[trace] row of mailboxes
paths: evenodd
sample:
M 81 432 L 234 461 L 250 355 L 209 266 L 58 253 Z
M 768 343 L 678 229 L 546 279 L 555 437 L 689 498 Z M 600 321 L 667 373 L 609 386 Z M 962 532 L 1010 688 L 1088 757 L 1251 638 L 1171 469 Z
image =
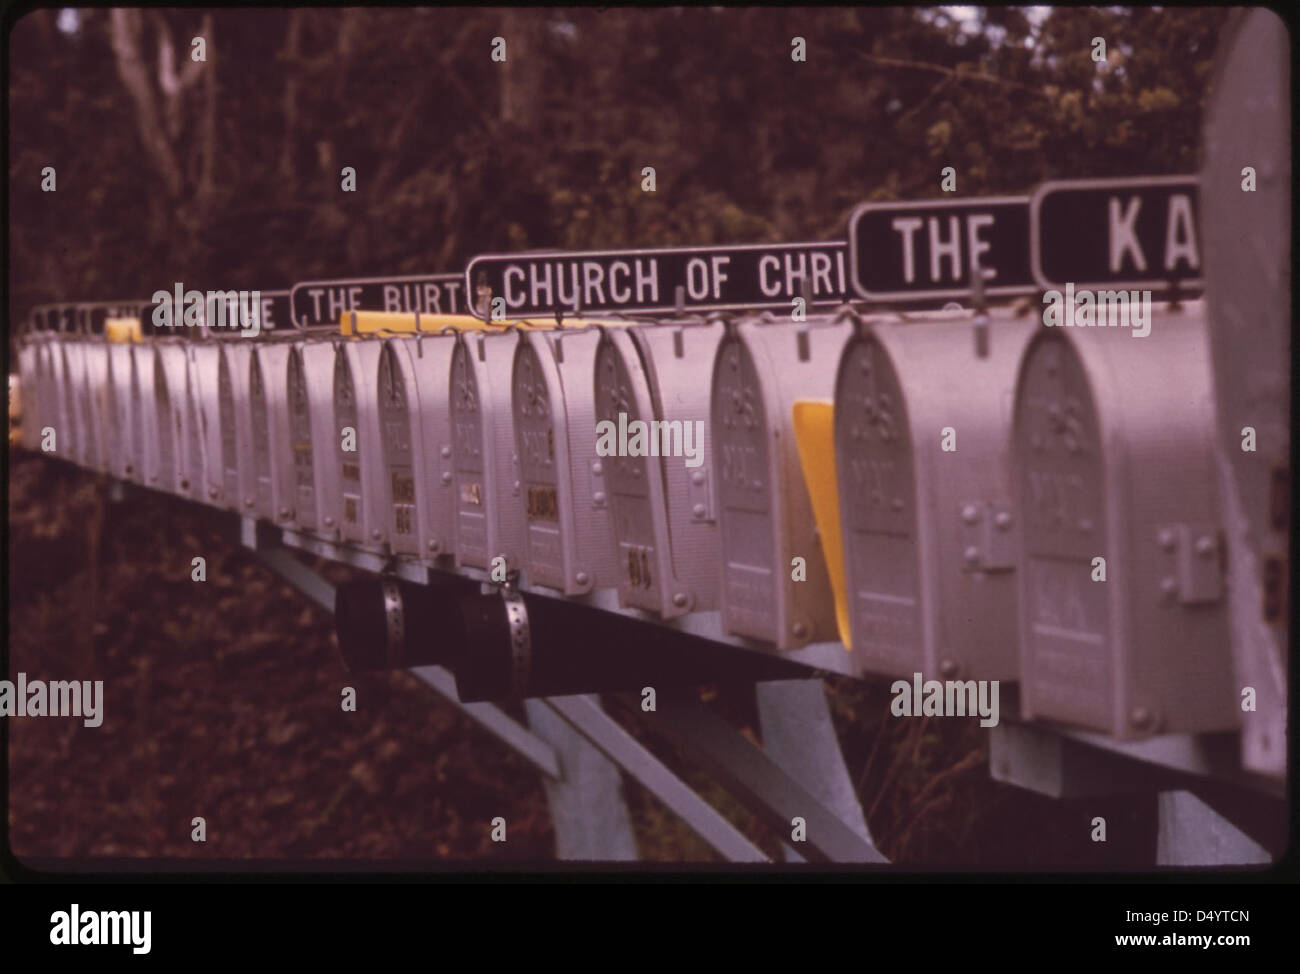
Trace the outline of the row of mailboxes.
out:
M 571 595 L 615 587 L 622 605 L 670 617 L 716 609 L 724 631 L 784 649 L 841 638 L 861 673 L 1020 682 L 1025 715 L 1103 730 L 1119 738 L 1235 727 L 1216 484 L 1211 464 L 1213 417 L 1204 308 L 1157 305 L 1149 335 L 1137 340 L 1125 329 L 1049 329 L 1005 307 L 982 315 L 980 340 L 970 312 L 864 316 L 849 310 L 798 322 L 763 316 L 656 322 L 569 322 L 567 327 L 446 322 L 438 332 L 115 343 L 63 338 L 33 342 L 24 367 L 35 377 L 38 414 L 56 418 L 78 462 L 370 550 L 489 571 L 498 557 L 530 583 Z M 816 443 L 796 425 L 809 405 L 830 410 Z

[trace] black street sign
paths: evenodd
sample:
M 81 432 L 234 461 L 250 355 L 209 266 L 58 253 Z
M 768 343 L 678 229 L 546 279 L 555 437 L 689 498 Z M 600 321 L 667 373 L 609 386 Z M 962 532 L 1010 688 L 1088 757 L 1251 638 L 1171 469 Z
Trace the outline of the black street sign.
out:
M 866 301 L 892 302 L 970 297 L 972 261 L 983 273 L 985 294 L 994 297 L 1030 293 L 1034 288 L 1030 265 L 1028 197 L 993 197 L 862 204 L 854 210 L 849 222 L 851 282 L 855 293 Z
M 468 314 L 468 308 L 463 289 L 464 283 L 460 274 L 428 274 L 378 278 L 362 278 L 304 282 L 294 285 L 290 293 L 292 323 L 298 327 L 337 325 L 343 313 L 351 311 L 369 311 L 432 314 Z
M 1179 287 L 1190 291 L 1201 288 L 1201 262 L 1198 235 L 1198 182 L 1195 176 L 1170 176 L 1058 181 L 1044 183 L 1035 190 L 1030 203 L 1033 274 L 1041 289 L 1060 289 L 1070 282 L 1077 288 L 1160 289 L 1176 281 Z
M 265 330 L 284 330 L 293 327 L 289 291 L 261 291 L 260 296 L 260 329 Z
M 493 255 L 477 256 L 467 265 L 466 289 L 476 296 L 481 285 L 491 290 L 492 299 L 504 298 L 506 318 L 553 316 L 558 308 L 569 316 L 579 314 L 672 312 L 676 309 L 679 288 L 685 312 L 771 308 L 793 310 L 793 299 L 804 296 L 805 280 L 812 303 L 840 304 L 847 300 L 847 245 L 837 241 L 830 242 Z

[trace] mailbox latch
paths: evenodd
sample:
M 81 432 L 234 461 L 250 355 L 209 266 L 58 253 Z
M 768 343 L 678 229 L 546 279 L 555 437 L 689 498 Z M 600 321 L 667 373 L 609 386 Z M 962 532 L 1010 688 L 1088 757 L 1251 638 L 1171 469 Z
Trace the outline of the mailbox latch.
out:
M 1176 594 L 1180 604 L 1194 604 L 1220 601 L 1224 596 L 1225 588 L 1222 534 L 1218 525 L 1210 522 L 1165 524 L 1157 527 L 1156 541 L 1163 555 L 1164 572 L 1161 585 L 1166 597 Z
M 1010 505 L 1003 502 L 970 501 L 962 504 L 959 511 L 959 533 L 962 551 L 962 570 L 968 572 L 993 572 L 1013 570 L 1015 565 L 1014 525 Z

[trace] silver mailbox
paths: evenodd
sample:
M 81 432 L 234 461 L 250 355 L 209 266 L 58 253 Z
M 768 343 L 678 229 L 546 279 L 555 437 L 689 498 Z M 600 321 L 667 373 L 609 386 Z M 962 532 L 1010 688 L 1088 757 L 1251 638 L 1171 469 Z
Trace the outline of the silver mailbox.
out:
M 106 443 L 110 473 L 119 478 L 135 480 L 139 475 L 138 449 L 132 438 L 134 423 L 132 417 L 132 356 L 130 344 L 110 343 L 107 347 L 107 405 Z
M 61 390 L 63 383 L 62 355 L 56 340 L 51 339 L 42 343 L 37 350 L 37 370 L 40 386 L 40 421 L 42 429 L 49 427 L 55 431 L 53 456 L 67 458 L 70 445 L 64 434 L 67 424 L 64 416 L 65 406 Z
M 255 513 L 259 516 L 275 523 L 287 523 L 293 520 L 296 489 L 294 455 L 291 448 L 288 367 L 291 348 L 284 340 L 267 338 L 255 341 L 249 357 L 250 430 L 253 452 Z
M 153 343 L 132 345 L 131 409 L 133 426 L 132 441 L 139 445 L 140 482 L 149 487 L 161 490 L 159 435 L 157 416 L 156 367 L 156 347 Z
M 221 440 L 221 493 L 225 507 L 251 515 L 256 503 L 254 487 L 248 381 L 250 373 L 249 359 L 252 351 L 249 342 L 235 337 L 215 339 L 218 350 L 218 412 Z
M 458 336 L 451 363 L 449 391 L 453 430 L 455 565 L 491 570 L 493 558 L 502 557 L 507 573 L 518 569 L 523 549 L 523 510 L 511 412 L 511 375 L 518 332 L 464 332 Z
M 113 452 L 109 405 L 108 345 L 101 337 L 81 343 L 84 374 L 82 398 L 88 433 L 86 451 L 86 466 L 102 471 L 110 471 L 112 466 L 111 457 Z
M 456 339 L 451 335 L 422 336 L 415 338 L 386 338 L 379 362 L 378 389 L 388 513 L 388 536 L 393 552 L 435 561 L 440 554 L 451 552 L 452 480 L 450 416 L 447 401 L 450 364 Z
M 38 449 L 40 440 L 40 390 L 37 369 L 37 348 L 29 336 L 25 335 L 18 350 L 18 359 L 22 416 L 21 443 L 28 450 Z
M 387 536 L 386 489 L 377 396 L 378 361 L 384 342 L 374 339 L 351 339 L 338 342 L 336 349 L 333 384 L 335 423 L 327 443 L 336 458 L 342 503 L 340 526 L 342 539 L 372 550 L 381 550 Z M 344 429 L 355 430 L 355 443 L 344 437 Z M 355 446 L 355 450 L 344 449 L 345 445 Z
M 519 461 L 526 540 L 522 564 L 528 583 L 544 585 L 572 595 L 615 585 L 618 577 L 615 547 L 602 473 L 604 462 L 596 453 L 596 424 L 593 377 L 600 332 L 595 327 L 524 331 L 515 351 L 512 377 L 512 404 L 516 451 Z
M 202 476 L 196 483 L 195 497 L 213 505 L 228 506 L 224 491 L 223 445 L 220 404 L 220 345 L 215 341 L 199 341 L 191 344 L 188 350 L 191 382 L 190 391 L 200 445 Z
M 1017 673 L 1015 537 L 1017 513 L 1013 504 L 1009 460 L 1011 411 L 1018 363 L 1037 319 L 996 308 L 988 313 L 987 354 L 977 355 L 972 313 L 872 317 L 860 322 L 840 361 L 835 388 L 834 428 L 851 648 L 864 671 L 906 677 L 1014 680 Z
M 287 366 L 290 438 L 294 472 L 294 515 L 296 526 L 332 538 L 339 537 L 338 526 L 342 516 L 342 497 L 338 478 L 335 447 L 338 435 L 334 422 L 333 378 L 336 353 L 333 340 L 309 339 L 293 342 Z
M 191 479 L 192 457 L 198 448 L 198 439 L 189 421 L 188 368 L 187 339 L 169 338 L 155 341 L 155 384 L 159 487 L 170 492 L 190 496 L 197 485 Z
M 456 335 L 446 333 L 416 338 L 410 345 L 406 339 L 391 340 L 406 349 L 414 385 L 420 439 L 416 454 L 417 484 L 417 513 L 424 557 L 434 561 L 454 554 L 457 509 L 454 460 L 454 435 L 449 396 L 451 365 L 457 343 Z
M 724 630 L 765 641 L 785 650 L 838 637 L 831 584 L 799 458 L 793 425 L 793 403 L 802 398 L 823 399 L 833 395 L 836 366 L 851 329 L 846 319 L 819 315 L 801 323 L 764 316 L 730 324 L 713 361 L 711 431 L 721 545 L 721 611 Z M 803 558 L 803 570 L 796 578 L 795 558 Z
M 616 576 L 621 605 L 653 611 L 666 618 L 717 608 L 720 567 L 720 544 L 715 519 L 709 460 L 692 469 L 679 457 L 616 455 L 602 458 L 602 471 L 616 547 Z M 635 428 L 631 423 L 669 423 L 704 423 L 703 457 L 712 457 L 709 441 L 710 371 L 724 329 L 720 319 L 704 323 L 666 323 L 642 328 L 605 328 L 597 350 L 594 372 L 597 422 L 610 422 L 621 438 Z M 629 438 L 622 453 L 631 454 L 633 441 Z
M 56 367 L 61 374 L 60 390 L 62 403 L 61 417 L 66 427 L 59 430 L 60 454 L 75 463 L 85 465 L 87 461 L 87 446 L 88 432 L 84 398 L 84 361 L 81 342 L 70 338 L 62 338 L 56 346 L 57 360 Z
M 1237 726 L 1237 692 L 1230 660 L 1217 477 L 1213 459 L 1214 404 L 1211 392 L 1204 307 L 1198 301 L 1179 309 L 1154 305 L 1149 336 L 1135 339 L 1126 328 L 1042 328 L 1029 346 L 1020 369 L 1015 401 L 1013 449 L 1017 506 L 1021 509 L 1019 611 L 1023 711 L 1026 715 L 1105 731 L 1122 740 L 1166 732 L 1226 730 Z M 1105 580 L 1100 579 L 1097 558 L 1104 558 Z

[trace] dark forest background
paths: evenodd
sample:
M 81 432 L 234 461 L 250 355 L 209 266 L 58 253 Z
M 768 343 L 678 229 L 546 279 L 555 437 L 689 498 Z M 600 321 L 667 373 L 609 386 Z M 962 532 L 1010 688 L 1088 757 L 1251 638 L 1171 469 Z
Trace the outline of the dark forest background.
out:
M 1224 9 L 965 8 L 965 21 L 938 8 L 420 9 L 40 9 L 16 22 L 9 37 L 10 316 L 19 321 L 33 303 L 143 297 L 178 280 L 200 287 L 273 289 L 316 277 L 459 271 L 475 253 L 551 247 L 592 248 L 842 238 L 848 211 L 863 200 L 936 196 L 941 167 L 956 167 L 959 195 L 1025 192 L 1045 178 L 1191 172 L 1196 168 L 1199 114 Z M 40 191 L 44 166 L 57 170 L 57 193 Z M 339 188 L 344 165 L 357 170 L 356 193 Z M 640 190 L 644 166 L 656 167 L 657 192 Z M 1090 58 L 1095 35 L 1106 39 L 1107 63 Z M 492 38 L 506 39 L 506 62 L 491 61 Z M 204 37 L 207 61 L 190 60 L 193 37 Z M 790 59 L 795 36 L 806 40 L 807 62 Z
M 1225 9 L 841 8 L 825 9 L 231 9 L 35 10 L 9 33 L 9 322 L 47 300 L 139 298 L 179 280 L 199 289 L 270 289 L 313 278 L 458 270 L 478 252 L 842 238 L 849 210 L 863 200 L 938 196 L 940 169 L 956 167 L 959 195 L 1024 193 L 1042 179 L 1196 171 L 1201 107 Z M 332 646 L 332 619 L 295 594 L 192 504 L 146 491 L 114 503 L 104 479 L 47 458 L 10 453 L 8 602 L 11 670 L 46 679 L 105 679 L 105 723 L 10 720 L 9 841 L 20 857 L 543 859 L 554 854 L 548 810 L 538 775 L 405 672 L 348 676 Z M 827 682 L 845 756 L 878 846 L 895 862 L 939 867 L 1104 868 L 1152 861 L 1155 808 L 1137 798 L 1054 802 L 989 780 L 986 735 L 972 721 L 890 720 L 885 686 L 836 679 Z M 625 783 L 642 858 L 672 861 L 710 859 L 709 850 L 642 788 Z M 637 733 L 771 855 L 781 841 L 642 724 Z M 713 686 L 702 697 L 753 738 L 757 730 L 751 689 Z M 492 844 L 485 823 L 497 814 L 510 821 L 510 843 Z M 606 697 L 609 710 L 634 727 L 635 702 Z M 359 712 L 339 715 L 341 685 L 358 688 Z M 189 580 L 195 551 L 208 557 L 206 589 Z M 1088 841 L 1095 814 L 1109 819 L 1110 842 Z M 192 815 L 207 816 L 208 843 L 190 842 Z M 343 166 L 356 168 L 357 193 L 339 190 Z M 57 192 L 41 192 L 42 167 L 57 168 Z M 656 167 L 657 192 L 641 191 L 642 167 Z M 189 60 L 192 37 L 205 38 L 207 62 Z M 790 60 L 794 36 L 806 38 L 807 62 Z M 489 58 L 495 36 L 507 39 L 506 63 Z M 1090 59 L 1094 36 L 1107 41 L 1107 63 Z

